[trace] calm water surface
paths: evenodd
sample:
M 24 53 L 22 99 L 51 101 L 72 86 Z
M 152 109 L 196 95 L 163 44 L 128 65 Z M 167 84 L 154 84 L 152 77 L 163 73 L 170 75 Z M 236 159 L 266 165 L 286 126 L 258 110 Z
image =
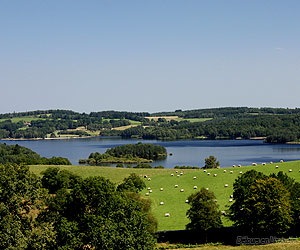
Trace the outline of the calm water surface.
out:
M 276 144 L 266 144 L 261 140 L 211 140 L 175 141 L 141 140 L 131 139 L 125 139 L 106 137 L 95 137 L 97 138 L 79 139 L 55 140 L 48 140 L 8 141 L 0 140 L 1 143 L 5 143 L 9 145 L 16 144 L 27 147 L 44 157 L 60 156 L 68 158 L 74 164 L 78 164 L 79 159 L 88 158 L 89 154 L 93 152 L 98 152 L 103 153 L 109 148 L 124 144 L 141 142 L 146 143 L 147 142 L 164 146 L 168 152 L 174 155 L 168 156 L 166 160 L 161 161 L 157 161 L 152 165 L 162 165 L 166 168 L 172 168 L 177 165 L 194 166 L 204 166 L 204 159 L 210 155 L 215 155 L 220 162 L 221 167 L 228 167 L 234 164 L 249 165 L 254 162 L 259 163 L 272 161 L 277 163 L 282 159 L 286 161 L 296 160 L 300 160 L 300 145 Z

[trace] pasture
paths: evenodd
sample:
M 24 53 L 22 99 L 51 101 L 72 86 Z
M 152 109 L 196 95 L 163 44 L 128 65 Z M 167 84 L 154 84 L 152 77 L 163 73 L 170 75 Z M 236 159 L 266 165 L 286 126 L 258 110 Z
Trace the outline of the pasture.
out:
M 212 118 L 184 118 L 177 116 L 157 116 L 153 117 L 144 117 L 150 120 L 153 120 L 157 122 L 159 118 L 165 119 L 167 121 L 175 120 L 176 121 L 188 121 L 193 123 L 194 122 L 203 122 L 208 120 L 212 120 Z
M 189 220 L 186 217 L 186 212 L 190 205 L 185 202 L 188 196 L 202 187 L 207 188 L 215 193 L 217 201 L 221 210 L 226 210 L 231 203 L 230 196 L 233 192 L 233 182 L 237 177 L 248 170 L 254 169 L 262 172 L 267 175 L 281 171 L 300 182 L 300 161 L 292 161 L 290 162 L 266 164 L 266 165 L 234 167 L 217 169 L 212 169 L 204 171 L 203 169 L 197 170 L 155 169 L 141 169 L 121 168 L 90 166 L 58 166 L 62 169 L 67 169 L 85 178 L 89 176 L 102 176 L 110 179 L 112 182 L 119 183 L 131 173 L 135 173 L 144 178 L 146 185 L 146 189 L 141 192 L 141 195 L 151 199 L 153 213 L 158 220 L 158 231 L 171 230 L 179 230 L 184 229 Z M 49 166 L 30 166 L 31 171 L 38 175 Z M 233 223 L 224 217 L 223 222 L 224 226 L 229 226 Z M 169 213 L 171 217 L 165 217 L 165 213 Z M 226 183 L 229 187 L 224 187 Z M 193 189 L 195 185 L 198 189 Z M 161 187 L 164 191 L 159 191 Z M 165 205 L 160 205 L 161 201 Z M 153 191 L 149 192 L 148 188 Z M 143 177 L 147 174 L 147 178 Z M 174 185 L 178 185 L 177 189 Z M 181 189 L 185 190 L 182 193 Z M 291 168 L 292 172 L 289 171 Z

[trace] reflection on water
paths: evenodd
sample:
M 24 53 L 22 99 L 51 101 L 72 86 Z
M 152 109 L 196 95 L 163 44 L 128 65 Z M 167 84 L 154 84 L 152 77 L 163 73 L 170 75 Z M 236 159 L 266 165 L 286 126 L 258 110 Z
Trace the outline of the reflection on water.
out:
M 284 147 L 280 148 L 275 148 L 273 149 L 275 153 L 276 152 L 298 152 L 300 151 L 300 147 Z
M 258 163 L 274 161 L 272 162 L 279 162 L 281 159 L 287 161 L 300 159 L 300 145 L 283 144 L 266 144 L 261 140 L 204 140 L 176 141 L 140 140 L 132 139 L 110 138 L 97 137 L 95 138 L 61 140 L 14 141 L 0 141 L 7 144 L 18 144 L 29 148 L 44 157 L 60 156 L 68 158 L 73 164 L 78 164 L 78 159 L 86 159 L 91 153 L 95 152 L 104 153 L 109 148 L 130 143 L 136 143 L 140 141 L 144 143 L 151 143 L 164 146 L 168 152 L 174 155 L 168 156 L 167 159 L 153 163 L 152 166 L 162 165 L 166 168 L 172 168 L 177 165 L 193 166 L 204 167 L 204 159 L 212 154 L 220 161 L 221 167 L 226 167 L 234 165 L 250 165 L 254 162 Z

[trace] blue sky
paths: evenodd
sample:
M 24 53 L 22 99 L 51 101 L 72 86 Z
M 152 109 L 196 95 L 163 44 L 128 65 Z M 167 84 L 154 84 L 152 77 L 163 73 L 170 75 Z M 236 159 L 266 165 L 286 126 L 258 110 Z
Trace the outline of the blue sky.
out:
M 93 1 L 59 0 L 44 1 L 36 0 L 0 0 L 0 113 L 26 111 L 40 109 L 69 109 L 81 112 L 108 110 L 147 111 L 151 112 L 230 106 L 269 107 L 300 107 L 299 95 L 300 89 L 300 1 L 256 0 L 246 1 L 234 0 L 148 0 Z

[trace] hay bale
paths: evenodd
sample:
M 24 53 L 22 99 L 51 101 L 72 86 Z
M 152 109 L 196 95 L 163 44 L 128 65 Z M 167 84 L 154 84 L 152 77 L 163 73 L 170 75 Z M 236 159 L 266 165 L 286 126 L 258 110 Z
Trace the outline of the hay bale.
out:
M 160 202 L 160 205 L 164 205 L 164 202 Z
M 276 168 L 280 167 L 278 166 L 277 164 Z
M 170 217 L 170 214 L 169 213 L 165 213 L 165 217 Z
M 148 181 L 151 181 L 151 178 L 148 178 Z
M 210 188 L 206 188 L 207 192 L 209 189 Z
M 252 163 L 252 166 L 257 166 L 257 163 Z
M 207 170 L 203 170 L 203 172 L 207 172 Z
M 152 188 L 148 187 L 147 190 L 150 190 Z
M 262 163 L 263 166 L 267 165 L 265 164 L 267 163 Z
M 181 189 L 180 192 L 184 192 L 184 189 Z
M 225 173 L 228 171 L 226 170 L 222 171 Z
M 189 200 L 186 200 L 185 203 L 189 203 Z
M 176 184 L 175 187 L 176 188 L 179 186 Z
M 229 202 L 233 202 L 233 199 L 229 199 Z
M 149 196 L 149 193 L 144 194 L 147 196 Z
M 210 174 L 211 173 L 207 173 L 208 177 Z
M 173 172 L 171 175 L 172 176 L 174 176 Z
M 218 176 L 216 175 L 218 174 L 214 174 L 214 177 Z
M 152 190 L 149 190 L 149 193 L 152 193 Z
M 193 179 L 196 179 L 198 177 L 194 176 Z
M 242 171 L 240 171 L 240 174 L 242 174 Z
M 280 163 L 283 163 L 285 161 L 281 160 L 280 159 Z
M 233 174 L 233 171 L 230 171 L 230 174 Z
M 160 191 L 163 191 L 163 188 L 160 188 Z
M 289 169 L 289 172 L 292 172 L 292 169 Z
M 226 184 L 223 186 L 227 187 L 230 185 Z
M 192 187 L 195 189 L 197 189 L 197 186 Z

